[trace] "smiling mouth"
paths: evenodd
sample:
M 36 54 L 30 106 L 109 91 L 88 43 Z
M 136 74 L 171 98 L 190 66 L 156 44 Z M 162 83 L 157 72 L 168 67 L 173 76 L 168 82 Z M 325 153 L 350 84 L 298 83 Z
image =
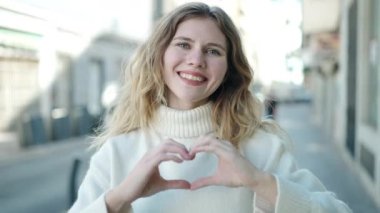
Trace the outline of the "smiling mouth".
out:
M 178 75 L 182 78 L 188 80 L 199 82 L 203 82 L 206 81 L 206 78 L 205 78 L 201 76 L 189 74 L 190 73 L 179 72 Z

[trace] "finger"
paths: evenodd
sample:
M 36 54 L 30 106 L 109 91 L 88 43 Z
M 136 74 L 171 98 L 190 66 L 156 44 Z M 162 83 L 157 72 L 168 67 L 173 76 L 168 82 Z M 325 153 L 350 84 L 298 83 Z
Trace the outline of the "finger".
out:
M 211 135 L 207 135 L 205 136 L 200 136 L 197 140 L 197 141 L 194 146 L 200 146 L 204 145 L 217 144 L 223 146 L 228 146 L 233 145 L 228 141 L 222 140 L 217 137 Z
M 208 146 L 211 146 L 213 144 L 211 139 L 209 138 L 211 137 L 204 136 L 200 136 L 196 142 L 189 150 L 189 154 L 193 157 L 194 157 L 196 153 L 204 151 L 209 152 L 211 152 L 211 147 Z
M 197 155 L 197 153 L 200 153 L 204 152 L 212 154 L 214 154 L 220 159 L 224 159 L 224 160 L 233 158 L 233 156 L 236 156 L 237 152 L 234 151 L 234 148 L 232 148 L 224 147 L 223 145 L 219 144 L 211 144 L 209 145 L 204 145 L 195 147 L 190 151 L 190 155 L 193 156 Z
M 179 154 L 182 158 L 183 159 L 188 160 L 192 159 L 191 158 L 187 149 L 184 145 L 177 142 L 171 139 L 167 139 L 165 143 L 162 147 L 162 151 L 170 153 L 174 153 Z
M 222 138 L 217 137 L 213 135 L 205 135 L 207 136 L 200 137 L 199 140 L 202 141 L 208 141 L 212 143 L 216 143 L 221 145 L 226 148 L 230 147 L 234 147 L 232 143 L 230 141 L 221 139 Z
M 210 144 L 204 144 L 206 145 L 201 145 L 193 147 L 192 148 L 189 154 L 192 156 L 193 156 L 197 153 L 202 152 L 211 152 L 213 153 L 215 149 L 214 146 L 213 146 Z
M 196 190 L 200 188 L 212 185 L 217 185 L 216 180 L 215 182 L 215 177 L 213 176 L 209 176 L 211 177 L 205 177 L 197 180 L 192 183 L 191 184 L 191 188 L 189 189 L 193 190 Z
M 167 180 L 166 182 L 165 180 L 164 187 L 163 185 L 164 189 L 164 190 L 171 189 L 190 189 L 191 185 L 188 181 L 184 180 Z
M 198 143 L 193 146 L 189 154 L 193 156 L 195 153 L 200 152 L 212 152 L 218 155 L 222 155 L 223 153 L 227 153 L 235 150 L 236 148 L 229 141 L 217 139 L 217 138 L 209 136 L 204 136 L 199 138 Z
M 183 162 L 183 159 L 182 159 L 175 155 L 169 154 L 160 154 L 158 158 L 156 160 L 156 165 L 157 165 L 163 162 L 168 161 L 173 161 L 179 163 Z
M 211 135 L 203 135 L 201 136 L 200 136 L 197 140 L 195 144 L 198 145 L 202 144 L 206 144 L 214 142 L 216 139 L 217 141 L 216 137 L 215 137 Z
M 210 142 L 212 143 L 207 143 L 199 144 L 193 147 L 192 148 L 189 154 L 192 156 L 196 154 L 196 153 L 203 152 L 213 153 L 217 155 L 222 155 L 223 153 L 224 152 L 229 150 L 225 148 L 224 149 L 223 145 L 217 142 L 216 143 Z
M 180 147 L 186 149 L 186 146 L 184 144 L 180 143 L 179 142 L 174 140 L 175 139 L 169 138 L 167 139 L 165 139 L 165 143 L 168 144 Z

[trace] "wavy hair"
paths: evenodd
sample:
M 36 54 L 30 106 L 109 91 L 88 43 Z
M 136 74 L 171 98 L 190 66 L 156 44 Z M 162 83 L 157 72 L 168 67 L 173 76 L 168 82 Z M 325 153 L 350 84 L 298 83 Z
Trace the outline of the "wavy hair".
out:
M 253 96 L 249 90 L 250 85 L 253 78 L 253 72 L 243 51 L 242 43 L 238 31 L 233 22 L 225 12 L 218 7 L 211 7 L 203 3 L 187 3 L 174 10 L 162 18 L 151 35 L 143 45 L 141 45 L 127 67 L 124 72 L 124 83 L 121 88 L 119 98 L 115 108 L 110 118 L 103 128 L 101 133 L 95 141 L 95 144 L 99 146 L 105 142 L 107 138 L 116 135 L 130 132 L 136 129 L 148 127 L 155 115 L 157 108 L 162 104 L 166 104 L 165 95 L 166 88 L 162 74 L 163 67 L 163 56 L 165 51 L 175 34 L 179 24 L 186 20 L 193 18 L 209 18 L 214 21 L 225 36 L 227 41 L 227 57 L 228 69 L 224 80 L 218 89 L 209 97 L 212 104 L 212 120 L 217 136 L 230 141 L 237 146 L 239 142 L 253 134 L 257 128 L 264 124 L 261 120 L 262 104 Z

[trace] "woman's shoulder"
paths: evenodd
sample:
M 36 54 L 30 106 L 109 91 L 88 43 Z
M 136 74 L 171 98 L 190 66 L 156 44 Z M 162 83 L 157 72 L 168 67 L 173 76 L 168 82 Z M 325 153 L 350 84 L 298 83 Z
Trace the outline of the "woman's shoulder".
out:
M 127 133 L 124 133 L 112 136 L 107 139 L 104 145 L 107 145 L 112 147 L 129 146 L 130 146 L 136 143 L 133 143 L 139 141 L 139 137 L 140 139 L 142 133 L 140 129 L 136 129 L 138 130 L 134 130 Z
M 258 128 L 251 137 L 247 138 L 244 142 L 244 144 L 258 145 L 273 146 L 284 146 L 287 148 L 291 148 L 291 142 L 290 138 L 284 130 L 270 130 L 266 128 Z
M 289 137 L 283 132 L 271 131 L 267 129 L 261 128 L 256 130 L 254 134 L 250 137 L 243 141 L 240 145 L 241 152 L 248 158 L 252 161 L 256 162 L 260 162 L 265 164 L 269 156 L 278 156 L 282 153 L 286 151 L 291 151 L 292 147 L 292 143 Z
M 109 137 L 107 141 L 106 142 L 106 143 L 114 145 L 122 143 L 124 143 L 124 142 L 129 140 L 135 137 L 137 133 L 137 131 L 132 131 L 128 133 L 124 133 L 116 135 Z
M 139 139 L 141 134 L 140 130 L 134 130 L 127 133 L 124 133 L 115 135 L 108 137 L 102 145 L 98 148 L 97 152 L 108 152 L 118 150 L 130 150 L 133 145 L 134 147 L 138 141 L 139 143 Z
M 135 130 L 130 132 L 116 135 L 109 137 L 101 146 L 96 152 L 94 156 L 95 158 L 106 159 L 117 158 L 124 159 L 128 158 L 129 159 L 134 157 L 136 153 L 144 152 L 146 147 L 140 130 Z
M 290 137 L 286 131 L 278 124 L 273 121 L 265 121 L 261 127 L 257 129 L 255 133 L 252 138 L 255 141 L 260 141 L 264 143 L 282 147 L 283 148 L 289 150 L 289 151 L 293 149 L 293 143 Z

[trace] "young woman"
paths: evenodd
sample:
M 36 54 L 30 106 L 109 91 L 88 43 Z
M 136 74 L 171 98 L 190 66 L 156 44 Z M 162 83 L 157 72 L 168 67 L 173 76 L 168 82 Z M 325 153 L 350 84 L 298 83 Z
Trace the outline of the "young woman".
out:
M 118 103 L 104 131 L 97 140 L 98 150 L 91 160 L 90 167 L 78 193 L 78 198 L 69 212 L 129 212 L 142 213 L 163 212 L 168 213 L 189 212 L 239 212 L 287 212 L 292 213 L 303 212 L 350 212 L 349 208 L 324 187 L 318 179 L 307 170 L 297 168 L 294 159 L 288 150 L 289 142 L 277 126 L 261 119 L 262 106 L 248 90 L 252 79 L 252 71 L 243 52 L 238 31 L 226 13 L 217 7 L 210 7 L 202 3 L 192 3 L 181 6 L 163 18 L 152 35 L 140 49 L 128 68 Z

